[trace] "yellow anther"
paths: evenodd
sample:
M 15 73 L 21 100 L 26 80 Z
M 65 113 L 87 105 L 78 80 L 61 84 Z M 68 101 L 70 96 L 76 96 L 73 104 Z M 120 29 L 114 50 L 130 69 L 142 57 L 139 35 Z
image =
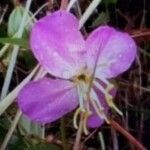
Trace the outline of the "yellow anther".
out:
M 112 99 L 112 96 L 106 95 L 106 101 L 110 107 L 114 109 L 119 115 L 123 115 L 123 113 L 119 110 L 115 104 Z
M 107 94 L 106 93 L 105 98 L 107 102 L 109 106 L 110 105 L 113 99 L 113 97 L 111 95 Z
M 106 88 L 106 91 L 109 93 L 114 87 L 114 85 L 113 84 L 109 84 Z

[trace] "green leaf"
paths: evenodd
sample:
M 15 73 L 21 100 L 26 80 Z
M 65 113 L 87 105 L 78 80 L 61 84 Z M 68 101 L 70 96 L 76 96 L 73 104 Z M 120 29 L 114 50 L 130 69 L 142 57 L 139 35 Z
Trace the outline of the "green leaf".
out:
M 30 135 L 32 134 L 36 135 L 40 137 L 42 134 L 42 128 L 39 124 L 35 123 L 32 122 L 29 118 L 24 115 L 22 115 L 19 121 L 19 125 L 21 126 L 21 129 L 24 129 L 19 131 L 25 131 L 25 135 L 26 133 Z M 29 58 L 28 62 L 29 60 L 28 64 L 29 62 L 32 67 L 33 67 L 32 64 L 33 64 Z M 21 133 L 24 134 L 24 132 Z
M 6 44 L 7 43 L 13 44 L 14 45 L 18 45 L 24 48 L 29 49 L 29 44 L 27 39 L 19 38 L 9 38 L 5 37 L 7 38 L 0 38 L 0 43 Z
M 91 26 L 92 27 L 96 27 L 100 25 L 105 24 L 109 21 L 109 17 L 107 13 L 103 12 L 102 11 L 94 21 Z
M 7 24 L 3 23 L 1 24 L 0 25 L 0 37 L 6 37 L 7 35 Z
M 20 54 L 20 58 L 24 60 L 25 62 L 26 67 L 30 70 L 31 69 L 37 64 L 37 61 L 33 55 L 31 51 L 27 50 L 29 51 L 21 51 Z
M 1 117 L 0 120 L 0 143 L 2 143 L 4 139 L 9 128 L 10 123 L 7 118 Z
M 116 4 L 118 0 L 103 0 L 104 3 L 110 4 L 113 3 L 111 4 Z
M 23 15 L 25 11 L 25 8 L 21 6 L 17 6 L 11 13 L 9 17 L 8 24 L 8 35 L 11 37 L 15 35 L 17 33 L 20 26 L 20 24 L 22 20 Z M 26 22 L 31 19 L 31 22 L 25 26 L 24 32 L 23 34 L 23 38 L 25 35 L 25 37 L 27 36 L 29 31 L 30 31 L 32 23 L 33 23 L 30 14 L 29 16 L 29 12 L 27 16 Z
M 10 150 L 27 150 L 27 144 L 23 136 L 17 134 L 17 137 L 15 134 L 9 143 L 8 148 Z
M 30 146 L 29 150 L 60 150 L 62 149 L 58 146 L 53 144 L 42 143 L 40 144 Z

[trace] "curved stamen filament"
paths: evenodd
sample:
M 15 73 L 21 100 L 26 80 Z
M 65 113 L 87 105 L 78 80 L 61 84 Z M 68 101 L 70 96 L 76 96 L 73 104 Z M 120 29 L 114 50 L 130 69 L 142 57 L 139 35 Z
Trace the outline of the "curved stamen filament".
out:
M 77 110 L 76 108 L 76 110 L 73 117 L 73 125 L 75 129 L 78 129 L 78 127 L 77 123 L 78 117 L 81 111 L 79 107 Z
M 83 113 L 83 130 L 86 136 L 89 132 L 87 128 L 87 123 L 88 117 L 93 113 L 91 111 L 83 112 L 82 112 L 80 108 L 78 108 L 75 113 L 73 119 L 73 124 L 76 129 L 78 129 L 77 121 L 78 119 L 79 114 Z M 80 119 L 80 121 L 81 121 L 81 120 Z
M 75 112 L 73 119 L 73 124 L 76 129 L 78 129 L 78 122 L 82 120 L 79 120 L 79 115 L 81 114 L 83 115 L 82 122 L 83 120 L 83 124 L 82 126 L 83 130 L 86 135 L 89 133 L 87 126 L 87 122 L 90 115 L 92 114 L 93 110 L 94 108 L 94 110 L 97 114 L 100 119 L 104 119 L 108 124 L 110 123 L 109 119 L 106 114 L 104 109 L 105 109 L 103 105 L 99 99 L 99 97 L 96 92 L 94 88 L 90 88 L 92 89 L 89 91 L 88 90 L 89 85 L 83 81 L 81 80 L 79 83 L 78 81 L 77 90 L 79 98 L 79 107 Z M 121 115 L 122 115 L 122 113 L 115 105 L 112 100 L 113 98 L 113 96 L 108 92 L 113 89 L 114 85 L 108 82 L 110 81 L 107 80 L 102 78 L 103 84 L 104 82 L 106 86 L 106 90 L 95 78 L 93 81 L 93 85 L 102 92 L 105 96 L 107 104 L 114 109 Z
M 123 114 L 114 103 L 112 100 L 113 99 L 109 100 L 108 101 L 108 102 L 110 106 L 111 107 L 120 115 L 122 116 Z M 106 100 L 107 100 L 107 99 L 106 98 Z
M 101 81 L 102 81 L 106 84 L 107 88 L 106 86 L 106 91 L 109 93 L 114 87 L 115 86 L 106 79 L 102 77 L 100 77 Z M 100 83 L 99 82 L 99 84 L 100 84 Z
M 122 113 L 117 107 L 114 103 L 112 99 L 114 98 L 110 95 L 108 90 L 113 89 L 111 87 L 113 86 L 110 84 L 106 85 L 108 86 L 107 89 L 104 89 L 103 86 L 99 85 L 101 84 L 96 81 L 94 81 L 94 85 L 103 93 L 105 94 L 106 101 L 110 107 L 114 109 L 118 114 L 123 115 Z
M 89 112 L 85 112 L 84 116 L 83 125 L 83 130 L 86 136 L 87 134 L 88 136 L 89 132 L 87 128 L 87 121 L 89 117 L 92 113 L 90 110 Z
M 114 86 L 114 85 L 108 81 L 108 80 L 103 77 L 99 77 L 103 83 L 104 82 L 106 85 L 106 86 L 110 88 L 110 91 Z
M 113 97 L 108 93 L 106 89 L 103 88 L 103 86 L 101 86 L 101 84 L 96 81 L 94 81 L 94 85 L 103 93 L 108 97 L 111 98 Z M 109 86 L 109 85 L 108 84 L 108 86 Z
M 73 119 L 73 124 L 76 129 L 78 129 L 78 125 L 77 123 L 79 114 L 83 113 L 81 114 L 83 114 L 83 130 L 86 135 L 89 133 L 87 127 L 87 120 L 90 114 L 91 114 L 89 105 L 88 100 L 86 93 L 87 89 L 86 85 L 84 83 L 80 82 L 80 83 L 77 87 L 77 89 L 79 97 L 79 107 L 75 112 Z
M 98 97 L 96 93 L 92 88 L 91 91 L 91 96 L 93 100 L 95 100 L 100 110 L 103 110 L 104 108 L 101 104 Z
M 95 91 L 93 89 L 91 90 L 91 94 L 93 98 L 93 99 L 95 102 L 98 108 L 100 113 L 101 113 L 101 118 L 105 119 L 105 120 L 109 125 L 109 121 L 104 111 L 104 108 L 100 102 L 100 101 Z
M 92 103 L 93 107 L 95 110 L 97 114 L 100 118 L 100 119 L 104 119 L 109 125 L 110 123 L 110 122 L 106 116 L 104 112 L 104 110 L 99 110 L 98 105 L 97 107 L 96 101 L 92 100 L 91 101 L 91 105 Z

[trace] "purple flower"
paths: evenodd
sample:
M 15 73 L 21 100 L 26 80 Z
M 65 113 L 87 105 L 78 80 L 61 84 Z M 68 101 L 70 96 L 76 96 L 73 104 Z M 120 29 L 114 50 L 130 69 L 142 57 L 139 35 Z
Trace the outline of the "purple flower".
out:
M 105 121 L 110 122 L 107 118 L 108 108 L 111 107 L 121 114 L 121 113 L 112 101 L 112 99 L 115 95 L 114 86 L 107 80 L 114 77 L 127 70 L 135 59 L 136 51 L 136 46 L 134 41 L 128 34 L 117 31 L 115 29 L 108 26 L 102 26 L 93 31 L 86 40 L 83 37 L 78 28 L 78 21 L 76 17 L 70 13 L 62 10 L 59 10 L 39 20 L 33 27 L 31 34 L 30 44 L 34 55 L 41 65 L 48 72 L 57 78 L 53 79 L 46 77 L 37 81 L 29 82 L 21 91 L 18 97 L 18 104 L 22 111 L 30 118 L 34 121 L 44 124 L 47 123 L 52 122 L 60 118 L 67 113 L 77 108 L 74 117 L 74 125 L 77 126 L 77 118 L 80 113 L 84 113 L 84 126 L 92 127 L 92 128 L 100 126 Z

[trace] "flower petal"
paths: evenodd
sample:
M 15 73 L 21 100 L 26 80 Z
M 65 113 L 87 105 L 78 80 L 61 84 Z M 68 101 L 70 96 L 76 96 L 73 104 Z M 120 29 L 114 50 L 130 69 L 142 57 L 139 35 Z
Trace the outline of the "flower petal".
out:
M 81 58 L 85 50 L 85 42 L 78 28 L 78 21 L 76 17 L 70 13 L 63 10 L 59 10 L 41 19 L 33 26 L 31 34 L 30 44 L 33 52 L 35 56 L 40 63 L 47 71 L 55 76 L 68 79 L 75 75 L 85 64 Z
M 87 60 L 87 64 L 90 70 L 93 70 L 97 57 L 99 57 L 98 60 L 96 71 L 96 77 L 112 78 L 127 70 L 131 65 L 135 58 L 136 54 L 136 46 L 134 40 L 126 33 L 121 32 L 117 31 L 113 28 L 107 26 L 103 26 L 96 29 L 95 31 L 91 33 L 86 42 L 87 52 L 87 56 L 86 54 Z
M 88 127 L 91 128 L 96 128 L 101 126 L 105 121 L 104 119 L 99 117 L 95 111 L 93 107 L 92 110 L 93 108 L 93 113 L 89 118 L 87 124 Z M 104 108 L 104 111 L 107 116 L 109 108 L 109 107 L 107 103 L 104 95 L 99 89 L 95 88 L 94 89 L 98 97 L 101 104 Z M 108 93 L 114 97 L 115 97 L 117 90 L 115 87 Z M 105 83 L 104 83 L 98 79 L 100 81 L 98 81 L 104 88 L 106 87 Z
M 20 93 L 18 97 L 18 102 L 19 106 L 23 113 L 24 113 L 32 120 L 43 124 L 46 123 L 52 122 L 58 119 L 67 113 L 71 111 L 77 107 L 78 103 L 78 97 L 76 89 L 73 83 L 69 81 L 65 80 L 55 79 L 51 79 L 44 77 L 46 78 L 41 79 L 37 81 L 31 82 L 24 87 Z

